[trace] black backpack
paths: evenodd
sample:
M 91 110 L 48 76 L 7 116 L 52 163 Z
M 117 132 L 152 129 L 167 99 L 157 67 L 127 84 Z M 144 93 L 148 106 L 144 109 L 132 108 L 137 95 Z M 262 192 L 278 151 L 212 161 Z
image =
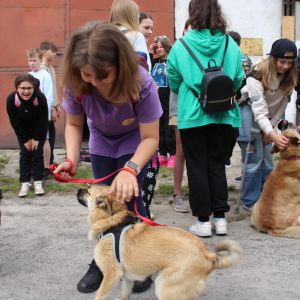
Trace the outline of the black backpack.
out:
M 199 67 L 204 73 L 204 75 L 201 84 L 201 91 L 200 95 L 194 90 L 190 88 L 193 93 L 199 102 L 203 111 L 208 114 L 226 111 L 231 110 L 235 108 L 235 92 L 234 83 L 232 80 L 223 70 L 224 59 L 225 57 L 228 45 L 228 37 L 226 34 L 226 43 L 225 47 L 224 56 L 220 67 L 217 66 L 215 60 L 211 59 L 208 63 L 208 68 L 204 69 L 202 65 L 182 38 L 179 39 L 184 46 L 196 62 Z M 215 66 L 210 67 L 213 60 Z

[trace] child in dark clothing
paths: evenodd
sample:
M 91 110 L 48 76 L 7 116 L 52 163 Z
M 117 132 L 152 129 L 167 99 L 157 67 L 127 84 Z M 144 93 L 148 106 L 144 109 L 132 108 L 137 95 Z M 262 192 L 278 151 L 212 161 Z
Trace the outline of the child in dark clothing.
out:
M 150 45 L 149 52 L 151 60 L 152 70 L 152 76 L 157 86 L 159 87 L 158 92 L 160 100 L 163 110 L 163 114 L 160 119 L 159 140 L 159 162 L 161 167 L 168 165 L 169 168 L 174 168 L 174 164 L 176 155 L 176 143 L 175 132 L 173 128 L 169 126 L 169 105 L 170 89 L 167 78 L 167 62 L 168 56 L 172 46 L 169 40 L 166 36 L 159 36 L 154 39 L 154 43 Z M 153 59 L 153 54 L 156 53 L 159 57 Z M 167 155 L 169 152 L 170 158 L 169 162 Z
M 48 127 L 48 112 L 47 101 L 45 97 L 36 87 L 36 80 L 31 74 L 19 74 L 15 80 L 15 85 L 16 91 L 10 94 L 7 98 L 7 112 L 12 126 L 17 136 L 20 147 L 20 182 L 22 183 L 22 187 L 19 193 L 19 197 L 25 197 L 30 189 L 31 171 L 33 176 L 35 193 L 37 195 L 43 195 L 44 191 L 42 187 L 42 182 L 44 167 L 43 149 L 46 138 Z

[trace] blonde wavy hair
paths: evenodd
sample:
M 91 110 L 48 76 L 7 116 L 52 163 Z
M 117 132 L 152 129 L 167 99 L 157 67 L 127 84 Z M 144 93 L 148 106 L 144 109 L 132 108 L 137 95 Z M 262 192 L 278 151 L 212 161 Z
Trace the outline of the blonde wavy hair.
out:
M 134 1 L 130 0 L 115 0 L 112 5 L 111 10 L 110 19 L 110 23 L 111 23 L 116 26 L 122 26 L 126 27 L 128 31 L 139 31 L 139 7 Z
M 76 30 L 71 36 L 65 49 L 62 67 L 62 85 L 68 89 L 72 90 L 73 96 L 86 94 L 90 95 L 94 93 L 95 87 L 90 83 L 84 81 L 81 76 L 81 68 L 87 65 L 96 73 L 98 79 L 101 80 L 108 76 L 107 67 L 114 66 L 117 68 L 117 76 L 115 81 L 112 85 L 110 92 L 108 96 L 114 99 L 112 103 L 124 104 L 129 101 L 130 96 L 136 101 L 138 101 L 141 88 L 142 80 L 138 69 L 139 61 L 138 57 L 131 44 L 122 32 L 113 25 L 107 22 L 101 21 L 94 21 L 87 23 Z
M 264 88 L 264 90 L 271 90 L 268 84 L 271 79 L 276 80 L 277 72 L 277 64 L 278 58 L 271 55 L 266 59 L 264 59 L 259 63 L 255 65 L 251 68 L 251 72 L 254 73 L 256 78 L 261 81 Z M 292 89 L 297 85 L 297 69 L 295 60 L 294 60 L 290 69 L 286 71 L 283 75 L 279 85 L 279 89 L 283 92 L 285 96 L 291 93 Z

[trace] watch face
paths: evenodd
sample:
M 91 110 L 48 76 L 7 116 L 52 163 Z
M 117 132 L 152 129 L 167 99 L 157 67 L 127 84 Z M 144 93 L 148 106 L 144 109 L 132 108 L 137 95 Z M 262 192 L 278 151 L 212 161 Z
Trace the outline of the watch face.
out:
M 138 169 L 138 165 L 132 162 L 133 161 L 128 161 L 127 164 L 137 170 Z
M 135 170 L 137 174 L 137 176 L 140 172 L 141 171 L 138 165 L 131 161 L 129 161 L 125 164 L 127 165 L 131 168 Z

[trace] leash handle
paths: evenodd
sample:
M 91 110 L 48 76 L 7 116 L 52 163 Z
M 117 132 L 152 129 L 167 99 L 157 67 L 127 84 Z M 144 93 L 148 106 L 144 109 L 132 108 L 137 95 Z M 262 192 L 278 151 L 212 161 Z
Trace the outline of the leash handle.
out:
M 127 171 L 134 175 L 138 183 L 137 177 L 134 171 L 129 169 L 130 168 L 121 168 L 107 176 L 99 179 L 73 179 L 65 178 L 61 176 L 58 174 L 54 174 L 53 172 L 58 165 L 53 164 L 49 166 L 49 169 L 51 173 L 58 182 L 65 183 L 71 182 L 72 183 L 86 183 L 93 184 L 101 182 L 115 174 L 123 170 Z M 142 216 L 138 213 L 137 206 L 137 199 L 138 197 L 136 196 L 134 207 L 136 213 L 140 219 L 152 226 L 167 226 L 158 224 L 147 218 Z

